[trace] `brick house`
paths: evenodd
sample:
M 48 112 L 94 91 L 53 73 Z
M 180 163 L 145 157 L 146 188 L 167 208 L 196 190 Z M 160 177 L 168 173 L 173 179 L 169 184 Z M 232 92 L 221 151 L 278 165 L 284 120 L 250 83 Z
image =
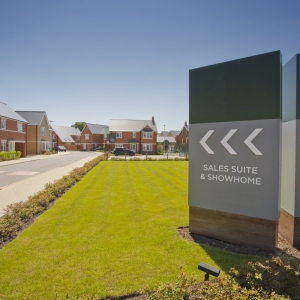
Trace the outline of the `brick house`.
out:
M 0 151 L 22 151 L 22 157 L 26 157 L 27 153 L 26 151 L 27 121 L 17 113 L 8 106 L 7 104 L 0 102 L 0 136 L 1 146 Z
M 109 128 L 107 125 L 103 125 L 87 123 L 83 129 L 81 133 L 80 142 L 80 149 L 83 150 L 91 150 L 99 146 L 104 146 L 106 142 L 108 131 L 109 133 Z
M 53 133 L 52 142 L 53 140 L 53 147 L 56 146 L 63 146 L 68 150 L 79 150 L 80 148 L 80 137 L 81 133 L 80 130 L 74 127 L 64 126 L 52 125 Z
M 171 136 L 163 136 L 159 135 L 158 137 L 157 135 L 157 145 L 158 151 L 168 153 L 175 153 L 177 149 L 177 143 L 175 137 Z
M 49 151 L 52 147 L 52 129 L 50 125 L 45 111 L 15 111 L 20 115 L 28 122 L 27 127 L 27 154 L 39 154 L 45 151 Z
M 162 131 L 159 135 L 159 136 L 163 136 L 174 137 L 174 138 L 178 135 L 180 131 L 176 130 L 172 130 L 168 131 Z
M 189 137 L 189 126 L 186 121 L 185 121 L 184 125 L 178 134 L 177 133 L 176 140 L 179 148 L 179 152 L 183 154 L 188 155 L 188 151 Z
M 109 141 L 109 149 L 112 150 L 116 147 L 125 147 L 129 149 L 133 150 L 137 153 L 157 154 L 157 128 L 156 123 L 153 116 L 151 120 L 129 120 L 111 119 L 109 122 L 109 128 L 110 132 Z

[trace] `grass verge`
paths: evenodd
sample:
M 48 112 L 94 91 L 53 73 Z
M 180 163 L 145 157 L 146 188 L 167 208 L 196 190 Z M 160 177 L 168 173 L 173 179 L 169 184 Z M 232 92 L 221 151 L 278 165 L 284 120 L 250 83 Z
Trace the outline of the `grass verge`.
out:
M 207 246 L 201 246 L 184 240 L 177 234 L 177 227 L 188 225 L 187 184 L 188 161 L 121 162 L 105 161 L 95 167 L 46 212 L 37 218 L 31 227 L 27 229 L 17 238 L 0 250 L 0 294 L 7 299 L 52 299 L 56 297 L 75 297 L 85 295 L 100 297 L 124 295 L 136 292 L 144 287 L 153 288 L 160 282 L 175 282 L 181 268 L 188 274 L 196 274 L 199 260 L 221 268 L 226 274 L 231 267 L 245 264 L 254 257 L 230 253 Z

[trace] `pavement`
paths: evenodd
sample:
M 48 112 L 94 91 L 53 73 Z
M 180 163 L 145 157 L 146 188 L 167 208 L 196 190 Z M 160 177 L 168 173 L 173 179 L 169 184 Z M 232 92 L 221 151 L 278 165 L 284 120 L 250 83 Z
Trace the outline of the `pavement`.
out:
M 96 155 L 101 155 L 97 152 L 95 152 L 95 156 L 94 155 L 90 156 L 78 161 L 64 167 L 52 169 L 52 170 L 29 177 L 23 180 L 1 188 L 0 191 L 0 217 L 4 215 L 6 206 L 13 203 L 27 200 L 28 197 L 44 189 L 44 188 L 47 183 L 51 183 L 57 180 L 71 172 L 74 168 L 81 167 L 87 162 L 91 160 L 96 157 Z M 16 160 L 1 162 L 1 166 L 5 166 L 9 165 L 18 164 L 30 161 L 46 159 L 51 159 L 54 155 L 35 155 L 30 157 L 22 158 Z M 69 155 L 71 152 L 59 152 L 54 156 L 61 155 Z
M 134 158 L 142 160 L 146 160 L 149 158 L 156 159 L 154 160 L 165 159 L 173 159 L 177 157 L 182 159 L 186 157 L 182 156 L 181 156 L 177 153 L 167 153 L 163 155 L 140 155 L 132 156 L 126 155 L 126 158 L 125 155 L 113 156 L 112 156 L 108 159 L 111 160 L 111 158 L 116 157 L 119 159 L 130 160 L 128 159 Z

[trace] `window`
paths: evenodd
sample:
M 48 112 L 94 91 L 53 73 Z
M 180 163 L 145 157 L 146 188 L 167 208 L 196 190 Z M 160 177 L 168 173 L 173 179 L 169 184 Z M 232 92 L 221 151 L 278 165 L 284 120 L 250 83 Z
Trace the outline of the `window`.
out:
M 152 132 L 143 132 L 143 138 L 146 139 L 152 139 Z
M 42 136 L 45 136 L 46 134 L 46 128 L 44 127 L 42 127 Z
M 133 138 L 136 138 L 136 132 L 133 132 Z
M 116 134 L 116 138 L 122 138 L 122 132 L 117 132 Z
M 18 131 L 21 132 L 23 131 L 23 127 L 22 123 L 18 123 Z
M 15 151 L 15 142 L 13 141 L 9 141 L 8 143 L 8 147 L 9 151 Z
M 6 142 L 1 142 L 1 151 L 5 152 L 6 150 Z
M 4 119 L 2 119 L 1 123 L 1 127 L 2 129 L 6 129 L 6 120 Z
M 85 140 L 89 140 L 89 134 L 85 134 Z
M 123 144 L 115 144 L 115 148 L 123 148 Z
M 143 144 L 143 150 L 146 151 L 151 151 L 152 149 L 152 145 L 150 144 Z

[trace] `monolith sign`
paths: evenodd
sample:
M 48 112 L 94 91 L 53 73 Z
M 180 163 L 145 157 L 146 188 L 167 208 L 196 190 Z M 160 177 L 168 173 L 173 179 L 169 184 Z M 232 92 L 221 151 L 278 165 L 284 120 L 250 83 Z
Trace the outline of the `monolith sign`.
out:
M 282 125 L 282 169 L 281 192 L 281 211 L 279 223 L 279 233 L 290 243 L 295 247 L 300 247 L 300 155 L 300 72 L 300 54 L 297 54 L 283 66 L 282 79 L 283 84 Z
M 279 50 L 269 53 L 190 70 L 190 99 L 189 184 L 190 231 L 211 237 L 239 244 L 253 246 L 273 250 L 277 244 L 277 234 L 280 202 L 281 118 L 281 54 Z

